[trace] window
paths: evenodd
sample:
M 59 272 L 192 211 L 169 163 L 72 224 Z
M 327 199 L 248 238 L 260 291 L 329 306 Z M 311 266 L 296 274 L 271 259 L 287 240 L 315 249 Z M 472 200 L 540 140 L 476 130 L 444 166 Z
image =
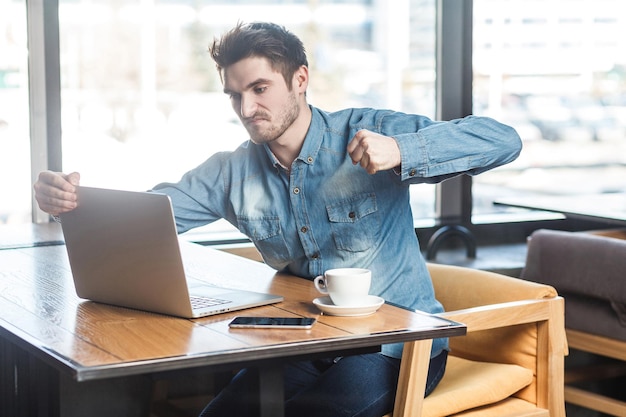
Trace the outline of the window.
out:
M 26 0 L 3 1 L 0 16 L 0 185 L 2 192 L 0 207 L 0 224 L 30 222 L 31 196 L 29 124 L 28 66 Z
M 329 111 L 348 106 L 386 107 L 435 117 L 435 0 L 408 0 L 385 2 L 358 0 L 312 2 L 241 0 L 233 2 L 166 0 L 112 2 L 104 0 L 59 0 L 63 170 L 80 170 L 84 184 L 129 189 L 146 189 L 160 181 L 173 181 L 214 152 L 235 147 L 247 136 L 230 108 L 206 49 L 211 39 L 239 21 L 272 20 L 286 25 L 302 37 L 309 50 L 312 79 L 309 102 Z M 546 3 L 538 0 L 474 0 L 473 59 L 473 113 L 495 117 L 515 127 L 525 142 L 521 157 L 512 164 L 473 178 L 473 222 L 491 222 L 503 209 L 493 204 L 493 200 L 511 193 L 559 193 L 610 192 L 624 189 L 626 119 L 625 6 L 617 0 L 560 0 Z M 31 193 L 30 155 L 39 153 L 29 147 L 26 0 L 5 0 L 0 18 L 0 183 L 7 196 L 0 206 L 0 222 L 29 222 Z M 434 219 L 435 186 L 414 186 L 412 201 L 416 222 Z
M 511 194 L 577 194 L 626 191 L 626 51 L 626 4 L 618 0 L 582 1 L 474 0 L 474 46 L 473 61 L 474 79 L 473 96 L 475 114 L 491 116 L 515 127 L 523 139 L 524 148 L 519 159 L 510 165 L 474 178 L 474 215 L 480 216 L 502 210 L 490 204 L 493 200 Z

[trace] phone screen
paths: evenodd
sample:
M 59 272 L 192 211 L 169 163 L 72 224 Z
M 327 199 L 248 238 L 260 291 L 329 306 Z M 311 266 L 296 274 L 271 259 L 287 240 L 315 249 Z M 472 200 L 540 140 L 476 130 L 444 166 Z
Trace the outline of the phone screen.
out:
M 232 320 L 229 325 L 230 327 L 241 328 L 285 328 L 310 329 L 316 320 L 315 318 L 289 317 L 245 317 L 239 316 Z

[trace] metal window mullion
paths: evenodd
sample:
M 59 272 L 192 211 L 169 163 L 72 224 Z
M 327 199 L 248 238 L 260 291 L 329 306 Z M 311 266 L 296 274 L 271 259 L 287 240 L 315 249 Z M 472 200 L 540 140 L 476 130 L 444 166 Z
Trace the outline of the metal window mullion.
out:
M 62 171 L 60 75 L 59 21 L 58 16 L 58 0 L 27 0 L 28 49 L 29 97 L 31 149 L 31 178 L 32 182 L 36 181 L 39 172 L 48 169 L 56 171 Z M 49 221 L 49 216 L 38 209 L 36 202 L 33 197 L 32 204 L 32 222 L 37 223 Z
M 473 0 L 437 0 L 436 65 L 436 93 L 437 101 L 436 118 L 440 120 L 449 120 L 463 117 L 472 113 L 472 17 Z M 436 187 L 436 196 L 435 209 L 437 221 L 444 224 L 455 223 L 470 224 L 472 208 L 471 177 L 464 175 L 443 182 Z

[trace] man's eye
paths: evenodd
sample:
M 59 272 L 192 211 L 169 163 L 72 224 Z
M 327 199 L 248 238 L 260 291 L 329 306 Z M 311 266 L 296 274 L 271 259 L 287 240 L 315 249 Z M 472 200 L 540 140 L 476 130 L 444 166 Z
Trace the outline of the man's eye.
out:
M 261 94 L 265 92 L 267 88 L 267 87 L 263 86 L 265 87 L 258 87 L 254 89 L 256 90 L 254 90 L 256 94 Z

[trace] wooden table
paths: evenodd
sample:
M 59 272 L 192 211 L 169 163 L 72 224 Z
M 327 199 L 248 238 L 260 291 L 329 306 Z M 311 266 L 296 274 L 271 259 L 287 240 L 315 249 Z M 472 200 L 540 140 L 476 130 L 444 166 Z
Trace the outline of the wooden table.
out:
M 0 250 L 39 246 L 60 245 L 64 243 L 61 226 L 54 221 L 49 223 L 36 224 L 30 223 L 26 224 L 0 225 Z
M 604 193 L 606 194 L 576 195 L 553 195 L 518 197 L 508 197 L 496 200 L 494 204 L 499 205 L 561 213 L 567 217 L 601 222 L 619 225 L 626 225 L 626 193 Z
M 49 236 L 49 241 L 33 241 L 29 246 L 21 242 L 17 248 L 0 250 L 0 298 L 1 406 L 0 415 L 35 416 L 122 415 L 113 405 L 120 400 L 119 393 L 104 391 L 95 395 L 100 384 L 108 382 L 133 399 L 134 378 L 171 371 L 206 367 L 237 369 L 244 366 L 257 366 L 261 371 L 261 388 L 264 393 L 263 415 L 282 416 L 282 363 L 292 358 L 331 357 L 376 349 L 382 344 L 418 340 L 430 344 L 432 338 L 460 335 L 466 333 L 463 325 L 428 315 L 416 313 L 385 304 L 374 315 L 353 318 L 321 315 L 311 301 L 319 295 L 310 281 L 276 272 L 264 264 L 186 242 L 182 246 L 188 272 L 203 280 L 222 285 L 280 294 L 286 299 L 278 304 L 246 310 L 245 315 L 290 316 L 313 316 L 319 319 L 311 330 L 288 330 L 272 331 L 228 328 L 229 321 L 241 311 L 192 320 L 188 320 L 106 305 L 79 299 L 75 294 L 65 247 Z M 128 416 L 138 414 L 128 410 Z

